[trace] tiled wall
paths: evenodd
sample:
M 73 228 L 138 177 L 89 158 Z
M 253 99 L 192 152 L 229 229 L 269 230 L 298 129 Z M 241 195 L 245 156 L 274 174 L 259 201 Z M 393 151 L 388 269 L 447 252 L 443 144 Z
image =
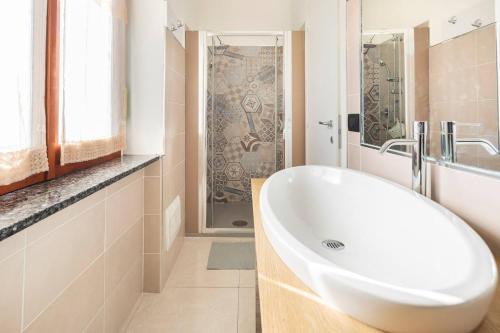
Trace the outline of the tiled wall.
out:
M 200 170 L 199 165 L 199 146 L 198 148 L 199 136 L 198 128 L 199 122 L 199 108 L 198 97 L 199 71 L 198 67 L 199 63 L 199 35 L 198 31 L 186 31 L 186 117 L 186 147 L 190 147 L 186 151 L 186 224 L 185 228 L 187 233 L 198 233 L 199 189 L 199 183 L 198 179 Z
M 118 332 L 124 327 L 142 293 L 143 253 L 143 195 L 144 171 L 139 171 L 24 230 L 0 243 L 0 275 L 2 279 L 0 286 L 0 330 L 5 333 L 14 332 L 78 332 L 86 330 L 90 332 Z
M 305 164 L 305 31 L 292 31 L 292 43 L 291 47 L 292 57 L 292 136 L 292 166 L 300 166 Z
M 498 198 L 500 198 L 500 179 L 473 174 L 432 164 L 430 168 L 431 184 L 431 195 L 432 199 L 459 215 L 473 227 L 487 242 L 496 254 L 500 256 L 500 214 L 498 210 Z M 391 154 L 380 155 L 376 150 L 360 146 L 360 140 L 359 133 L 349 132 L 348 137 L 348 167 L 377 175 L 409 187 L 411 186 L 411 159 Z M 361 0 L 349 0 L 347 4 L 347 32 L 348 90 L 348 113 L 360 113 L 360 101 L 359 97 L 360 89 L 359 75 L 360 53 L 359 43 L 360 33 L 360 6 Z
M 209 69 L 209 81 L 213 72 L 214 83 L 209 84 L 207 116 L 208 154 L 207 173 L 208 177 L 207 198 L 208 202 L 222 203 L 234 201 L 251 202 L 250 178 L 267 177 L 284 167 L 283 117 L 283 48 L 279 46 L 277 57 L 274 46 L 215 46 L 214 66 Z M 214 113 L 211 108 L 213 98 Z M 275 76 L 276 64 L 278 76 Z
M 186 80 L 185 59 L 185 50 L 175 37 L 168 31 L 166 38 L 166 47 L 167 51 L 166 58 L 166 75 L 165 146 L 165 155 L 162 160 L 162 180 L 163 184 L 161 208 L 164 214 L 166 210 L 177 198 L 180 200 L 181 216 L 181 225 L 179 233 L 167 251 L 167 245 L 162 242 L 160 259 L 161 273 L 160 285 L 164 286 L 179 252 L 184 238 L 185 227 L 186 173 L 186 125 L 185 112 L 186 108 L 185 87 Z
M 440 157 L 439 137 L 440 133 L 440 121 L 447 120 L 454 120 L 464 125 L 458 127 L 458 137 L 478 137 L 486 139 L 498 146 L 497 73 L 496 50 L 496 32 L 495 23 L 483 28 L 475 30 L 454 39 L 432 46 L 429 51 L 430 73 L 429 82 L 431 118 L 430 129 L 431 154 L 435 157 Z M 497 156 L 491 157 L 482 149 L 476 146 L 459 146 L 457 150 L 459 163 L 490 168 L 500 170 L 500 160 Z

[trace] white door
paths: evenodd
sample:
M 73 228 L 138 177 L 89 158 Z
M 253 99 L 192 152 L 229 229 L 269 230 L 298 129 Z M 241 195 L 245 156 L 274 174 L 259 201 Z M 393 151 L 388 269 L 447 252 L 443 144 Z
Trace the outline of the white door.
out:
M 306 164 L 340 166 L 339 139 L 340 141 L 338 118 L 340 106 L 339 91 L 339 54 L 338 5 L 337 1 L 327 0 L 310 0 L 308 3 L 306 23 Z M 332 126 L 326 125 L 331 122 Z

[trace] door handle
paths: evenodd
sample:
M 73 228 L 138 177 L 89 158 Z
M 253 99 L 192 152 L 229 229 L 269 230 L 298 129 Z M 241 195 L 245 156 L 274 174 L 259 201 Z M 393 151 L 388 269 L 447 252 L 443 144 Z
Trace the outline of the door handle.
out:
M 333 129 L 333 120 L 328 120 L 330 121 L 319 121 L 318 124 L 321 125 L 326 126 L 331 129 L 332 127 Z

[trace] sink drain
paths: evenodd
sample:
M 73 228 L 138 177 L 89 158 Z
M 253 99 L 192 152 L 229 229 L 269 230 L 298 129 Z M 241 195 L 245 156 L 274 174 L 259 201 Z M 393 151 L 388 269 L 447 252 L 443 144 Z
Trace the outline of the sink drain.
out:
M 242 227 L 247 226 L 248 224 L 248 222 L 244 220 L 235 220 L 237 221 L 233 221 L 232 224 L 233 226 Z
M 341 242 L 337 240 L 324 240 L 322 243 L 323 246 L 329 249 L 336 250 L 343 250 L 345 247 L 345 245 Z

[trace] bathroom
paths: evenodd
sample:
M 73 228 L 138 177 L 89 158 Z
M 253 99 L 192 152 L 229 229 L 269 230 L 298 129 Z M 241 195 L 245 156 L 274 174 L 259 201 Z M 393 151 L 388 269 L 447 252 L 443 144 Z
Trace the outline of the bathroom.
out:
M 0 64 L 3 109 L 0 118 L 0 332 L 318 332 L 487 333 L 500 331 L 500 290 L 497 285 L 500 256 L 500 127 L 498 97 L 500 0 L 421 1 L 399 0 L 256 0 L 251 3 L 237 0 L 19 0 L 0 3 L 0 35 L 5 42 Z

